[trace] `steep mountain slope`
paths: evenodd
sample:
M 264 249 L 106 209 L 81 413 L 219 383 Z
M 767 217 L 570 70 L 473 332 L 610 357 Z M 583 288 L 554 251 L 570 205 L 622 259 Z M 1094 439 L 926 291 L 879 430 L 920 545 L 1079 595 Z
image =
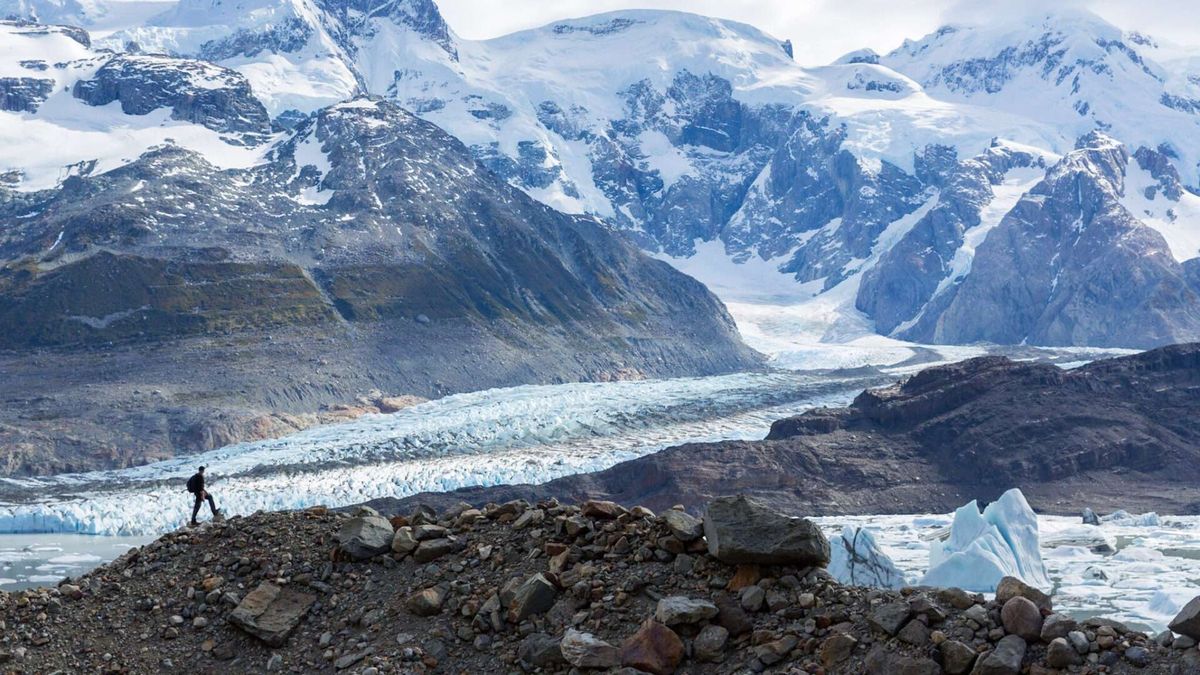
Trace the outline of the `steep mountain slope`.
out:
M 310 112 L 363 93 L 389 98 L 461 139 L 485 167 L 540 201 L 568 212 L 592 214 L 625 231 L 646 249 L 674 259 L 695 255 L 698 242 L 717 242 L 735 262 L 758 257 L 797 280 L 797 295 L 810 294 L 836 315 L 828 340 L 869 330 L 896 337 L 947 342 L 993 340 L 1055 344 L 1145 346 L 1195 337 L 1193 285 L 1182 267 L 1197 257 L 1200 171 L 1200 60 L 1190 51 L 1122 30 L 1087 12 L 1069 9 L 1008 16 L 985 25 L 950 25 L 883 56 L 863 49 L 822 68 L 803 69 L 792 61 L 786 43 L 748 25 L 675 12 L 631 11 L 574 19 L 486 41 L 464 40 L 447 25 L 432 0 L 397 0 L 377 5 L 350 0 L 181 0 L 163 12 L 104 33 L 98 44 L 132 54 L 162 53 L 212 61 L 243 75 L 279 130 L 295 128 Z M 972 262 L 1027 192 L 1093 132 L 1101 132 L 1140 160 L 1117 168 L 1134 182 L 1112 194 L 1128 211 L 1127 230 L 1157 246 L 1156 231 L 1168 242 L 1171 273 L 1148 273 L 1111 238 L 1097 239 L 1088 255 L 1062 258 L 1066 278 L 1084 276 L 1087 260 L 1113 265 L 1111 282 L 1130 291 L 1119 303 L 1079 301 L 1066 313 L 1089 328 L 987 325 L 989 320 L 950 308 L 959 286 L 988 287 L 1003 281 Z M 101 22 L 105 0 L 83 6 L 21 0 L 7 10 Z M 1006 321 L 1049 313 L 1045 292 L 1013 294 L 997 286 L 983 292 L 1019 305 L 1002 313 Z M 1121 323 L 1114 313 L 1133 307 L 1155 320 Z M 1149 191 L 1161 175 L 1173 175 L 1177 189 Z M 1070 190 L 1047 190 L 1040 198 L 1070 202 Z M 1028 236 L 1057 238 L 1044 219 Z M 1049 213 L 1070 213 L 1071 203 L 1046 204 Z M 955 327 L 937 328 L 947 310 Z M 15 155 L 6 166 L 20 170 L 23 161 Z M 39 186 L 26 178 L 18 190 Z
M 266 163 L 244 170 L 219 170 L 194 151 L 165 146 L 107 174 L 67 180 L 58 190 L 13 194 L 1 206 L 0 324 L 4 324 L 5 378 L 24 402 L 9 409 L 8 471 L 29 471 L 38 446 L 49 446 L 50 464 L 128 463 L 147 453 L 168 453 L 190 436 L 204 437 L 205 420 L 224 408 L 301 412 L 326 403 L 347 402 L 372 389 L 433 394 L 520 382 L 643 375 L 705 374 L 755 366 L 721 304 L 701 284 L 646 256 L 591 218 L 564 215 L 534 201 L 478 166 L 465 146 L 385 100 L 358 99 L 321 110 L 285 143 L 272 147 Z M 73 446 L 53 440 L 105 417 L 115 418 L 108 429 Z M 153 414 L 127 402 L 143 388 L 155 389 L 161 407 Z M 105 359 L 124 361 L 131 352 L 142 356 L 128 371 L 113 372 Z M 230 356 L 253 365 L 250 373 L 213 364 Z M 30 406 L 44 410 L 39 422 L 17 422 Z M 76 420 L 63 419 L 73 405 L 85 409 Z M 61 362 L 44 364 L 40 355 L 58 353 Z M 111 386 L 89 393 L 90 385 L 107 380 Z
M 776 422 L 766 440 L 682 445 L 599 472 L 557 479 L 546 484 L 489 487 L 415 496 L 398 504 L 386 499 L 374 505 L 384 509 L 406 509 L 419 502 L 439 506 L 465 500 L 470 503 L 501 502 L 514 498 L 612 499 L 624 504 L 699 506 L 715 495 L 750 493 L 780 508 L 815 514 L 940 512 L 974 498 L 993 499 L 1018 484 L 1039 511 L 1075 513 L 1081 503 L 1105 510 L 1121 508 L 1179 513 L 1200 512 L 1195 489 L 1199 471 L 1196 387 L 1200 384 L 1200 344 L 1170 346 L 1133 356 L 1098 361 L 1074 370 L 989 356 L 927 369 L 895 385 L 862 392 L 848 408 L 822 408 Z

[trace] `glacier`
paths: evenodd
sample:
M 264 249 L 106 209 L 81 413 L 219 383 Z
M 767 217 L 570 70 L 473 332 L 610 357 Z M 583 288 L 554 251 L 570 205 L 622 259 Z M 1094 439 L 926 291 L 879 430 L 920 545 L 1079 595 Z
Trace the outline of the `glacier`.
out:
M 936 541 L 930 546 L 929 569 L 921 581 L 922 585 L 938 587 L 957 587 L 976 592 L 994 592 L 1001 578 L 1008 576 L 1016 577 L 1037 588 L 1049 591 L 1051 586 L 1040 551 L 1038 518 L 1019 489 L 1009 490 L 980 512 L 977 500 L 956 510 L 949 538 L 944 542 Z
M 209 481 L 219 507 L 229 515 L 320 505 L 343 506 L 384 497 L 405 497 L 425 491 L 447 491 L 466 486 L 542 482 L 565 475 L 597 470 L 683 442 L 762 438 L 774 420 L 819 405 L 845 405 L 861 387 L 880 381 L 881 373 L 840 375 L 778 372 L 680 379 L 524 386 L 448 396 L 387 415 L 369 415 L 352 422 L 315 428 L 284 438 L 229 446 L 197 455 L 118 470 L 22 479 L 0 479 L 0 532 L 73 532 L 95 534 L 143 535 L 167 532 L 184 524 L 190 512 L 190 497 L 182 487 L 197 465 L 209 466 Z

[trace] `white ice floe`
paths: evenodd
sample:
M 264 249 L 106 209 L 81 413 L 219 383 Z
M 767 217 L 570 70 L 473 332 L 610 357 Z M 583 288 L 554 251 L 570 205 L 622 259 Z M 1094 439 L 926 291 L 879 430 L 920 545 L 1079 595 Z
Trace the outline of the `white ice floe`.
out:
M 973 501 L 957 510 L 948 541 L 932 541 L 930 549 L 930 567 L 922 581 L 923 586 L 956 587 L 979 592 L 994 592 L 1000 579 L 1006 576 L 1014 576 L 1037 588 L 1049 589 L 1051 585 L 1041 556 L 1037 517 L 1019 490 L 1012 488 L 980 513 L 977 502 Z
M 1131 514 L 1124 510 L 1119 510 L 1101 517 L 1100 520 L 1103 523 L 1111 523 L 1120 525 L 1135 526 L 1157 526 L 1161 524 L 1160 518 L 1158 514 L 1154 512 L 1149 512 L 1142 514 Z
M 846 525 L 839 536 L 831 537 L 831 560 L 827 571 L 838 581 L 847 584 L 896 589 L 907 584 L 904 575 L 888 555 L 880 548 L 871 532 L 865 528 Z

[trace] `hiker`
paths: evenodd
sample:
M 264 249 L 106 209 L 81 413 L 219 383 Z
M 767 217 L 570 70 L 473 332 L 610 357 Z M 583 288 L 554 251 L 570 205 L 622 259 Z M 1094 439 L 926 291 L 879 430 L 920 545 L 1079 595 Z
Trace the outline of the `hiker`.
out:
M 195 495 L 194 507 L 192 512 L 191 525 L 193 526 L 197 525 L 197 516 L 203 501 L 207 498 L 214 519 L 220 511 L 215 506 L 214 498 L 205 490 L 205 466 L 200 466 L 197 473 L 192 476 L 187 482 L 187 491 Z

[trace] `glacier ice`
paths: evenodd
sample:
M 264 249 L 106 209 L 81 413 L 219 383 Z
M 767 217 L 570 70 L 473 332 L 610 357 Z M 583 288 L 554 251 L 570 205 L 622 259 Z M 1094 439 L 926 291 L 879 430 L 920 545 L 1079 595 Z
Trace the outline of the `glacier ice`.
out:
M 1035 587 L 1048 591 L 1052 588 L 1041 554 L 1037 517 L 1019 489 L 1013 488 L 987 507 L 981 513 L 975 500 L 956 510 L 949 538 L 945 542 L 934 541 L 930 548 L 930 566 L 921 584 L 938 587 L 957 587 L 974 592 L 994 592 L 999 581 L 1005 576 L 1014 576 Z
M 1124 510 L 1119 510 L 1104 516 L 1100 517 L 1100 522 L 1127 526 L 1150 527 L 1156 527 L 1161 525 L 1161 520 L 1159 516 L 1156 512 L 1149 512 L 1142 514 L 1132 514 Z
M 182 486 L 197 464 L 208 465 L 213 496 L 228 516 L 317 505 L 343 506 L 385 497 L 404 497 L 426 491 L 448 491 L 467 486 L 543 482 L 566 475 L 600 470 L 674 444 L 695 441 L 762 438 L 774 420 L 819 405 L 844 404 L 876 375 L 834 376 L 775 372 L 695 378 L 512 387 L 450 396 L 385 415 L 370 415 L 348 423 L 315 428 L 284 438 L 229 446 L 197 455 L 119 470 L 23 479 L 0 479 L 0 532 L 69 532 L 131 535 L 158 534 L 181 526 L 190 514 L 191 499 Z
M 831 537 L 831 560 L 827 570 L 839 582 L 852 585 L 897 589 L 905 585 L 905 577 L 890 557 L 880 548 L 871 532 L 865 528 L 846 525 L 839 536 Z

